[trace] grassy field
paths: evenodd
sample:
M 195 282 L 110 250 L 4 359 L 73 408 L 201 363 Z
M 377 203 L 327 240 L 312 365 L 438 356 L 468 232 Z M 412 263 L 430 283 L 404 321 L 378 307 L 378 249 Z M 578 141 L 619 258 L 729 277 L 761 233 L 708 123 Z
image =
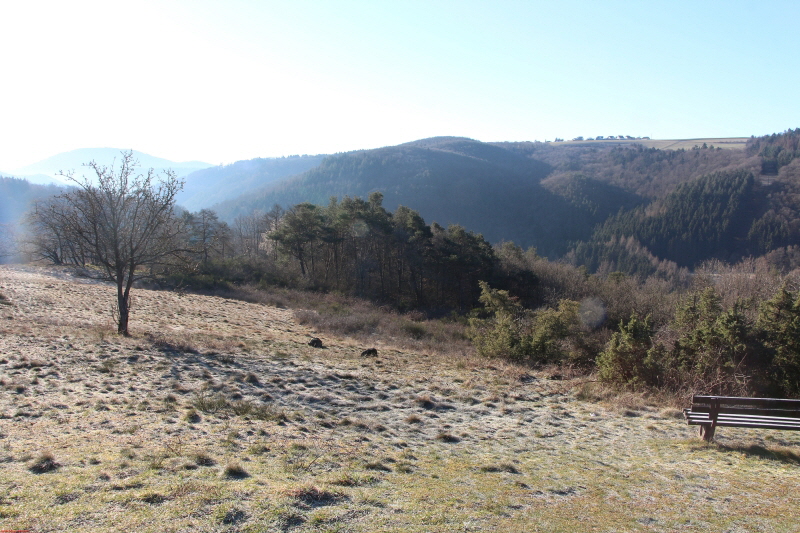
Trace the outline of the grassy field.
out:
M 730 149 L 744 149 L 749 138 L 747 137 L 741 137 L 739 138 L 713 138 L 658 140 L 660 139 L 617 140 L 573 141 L 553 142 L 552 145 L 574 145 L 578 146 L 589 145 L 618 145 L 627 146 L 635 144 L 639 144 L 649 148 L 655 148 L 663 150 L 677 150 L 681 149 L 690 150 L 696 146 L 701 147 L 704 143 L 715 148 Z
M 108 532 L 287 531 L 298 532 L 603 531 L 794 532 L 800 528 L 800 436 L 790 432 L 721 428 L 716 443 L 706 446 L 682 420 L 678 408 L 652 403 L 635 394 L 609 398 L 587 378 L 563 379 L 462 353 L 424 353 L 395 347 L 391 339 L 358 340 L 323 336 L 298 323 L 291 310 L 208 296 L 136 290 L 129 338 L 114 336 L 110 310 L 113 288 L 72 278 L 67 272 L 26 267 L 0 267 L 0 529 L 26 529 L 36 532 Z M 317 350 L 306 343 L 313 336 L 322 337 L 325 347 Z M 378 357 L 361 358 L 362 349 L 375 346 Z

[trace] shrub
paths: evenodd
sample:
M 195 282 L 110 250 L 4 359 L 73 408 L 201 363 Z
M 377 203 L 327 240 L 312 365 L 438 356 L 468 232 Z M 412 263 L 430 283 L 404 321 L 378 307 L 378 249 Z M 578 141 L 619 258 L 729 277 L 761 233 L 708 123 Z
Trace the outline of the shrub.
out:
M 765 339 L 764 344 L 772 353 L 771 377 L 787 397 L 798 397 L 800 393 L 800 291 L 790 293 L 784 285 L 773 298 L 762 304 L 758 318 L 757 324 L 764 333 Z
M 664 384 L 674 389 L 686 388 L 698 393 L 744 395 L 749 393 L 750 377 L 746 363 L 752 354 L 751 338 L 752 334 L 751 328 L 745 319 L 738 301 L 731 309 L 723 310 L 720 296 L 712 286 L 702 291 L 691 293 L 679 305 L 672 328 L 680 336 L 671 348 L 662 350 L 665 379 Z
M 480 281 L 481 290 L 480 301 L 488 312 L 494 315 L 492 319 L 481 319 L 476 317 L 470 318 L 468 334 L 475 346 L 478 353 L 485 357 L 500 357 L 518 361 L 524 360 L 531 351 L 530 339 L 526 332 L 529 316 L 517 299 L 511 297 L 508 291 L 491 289 L 486 282 Z
M 557 309 L 546 309 L 535 312 L 526 311 L 515 297 L 511 297 L 508 291 L 492 289 L 486 282 L 480 282 L 481 292 L 480 301 L 488 312 L 493 314 L 493 318 L 483 319 L 475 317 L 470 319 L 469 335 L 479 354 L 488 357 L 502 357 L 513 361 L 539 365 L 564 362 L 577 357 L 575 348 L 582 333 L 579 313 L 580 303 L 570 300 L 560 300 Z
M 653 346 L 651 339 L 653 332 L 649 315 L 642 321 L 633 313 L 627 323 L 621 322 L 618 331 L 614 333 L 605 350 L 598 356 L 597 363 L 600 380 L 608 383 L 630 387 L 635 389 L 642 385 L 651 385 L 655 384 L 656 371 L 655 364 L 651 357 L 650 351 Z
M 621 323 L 597 361 L 601 381 L 632 389 L 638 389 L 644 386 L 660 386 L 674 391 L 685 390 L 693 393 L 747 395 L 751 392 L 759 354 L 753 331 L 738 303 L 728 310 L 723 309 L 720 298 L 713 287 L 688 294 L 677 308 L 675 319 L 660 335 L 661 340 L 654 342 L 650 316 L 641 321 L 634 313 L 627 323 Z

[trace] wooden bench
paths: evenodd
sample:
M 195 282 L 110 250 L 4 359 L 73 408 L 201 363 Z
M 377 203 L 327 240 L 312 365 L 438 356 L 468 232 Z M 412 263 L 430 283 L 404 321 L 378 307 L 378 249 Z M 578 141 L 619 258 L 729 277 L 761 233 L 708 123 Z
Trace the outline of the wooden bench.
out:
M 707 441 L 712 441 L 717 426 L 793 430 L 800 430 L 800 400 L 712 396 L 694 395 L 691 408 L 684 410 L 684 415 L 689 425 L 698 425 L 700 429 L 700 437 Z

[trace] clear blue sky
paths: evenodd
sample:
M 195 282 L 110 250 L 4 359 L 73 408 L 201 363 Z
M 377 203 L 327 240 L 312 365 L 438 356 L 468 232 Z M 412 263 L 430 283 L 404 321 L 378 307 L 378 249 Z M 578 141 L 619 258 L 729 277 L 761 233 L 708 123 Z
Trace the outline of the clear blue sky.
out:
M 756 136 L 800 126 L 800 1 L 466 1 L 224 1 L 182 0 L 118 2 L 0 0 L 0 170 L 9 171 L 63 151 L 88 147 L 130 148 L 174 160 L 201 160 L 216 164 L 257 157 L 338 152 L 396 144 L 437 135 L 467 136 L 484 141 L 533 140 L 619 134 L 660 138 Z

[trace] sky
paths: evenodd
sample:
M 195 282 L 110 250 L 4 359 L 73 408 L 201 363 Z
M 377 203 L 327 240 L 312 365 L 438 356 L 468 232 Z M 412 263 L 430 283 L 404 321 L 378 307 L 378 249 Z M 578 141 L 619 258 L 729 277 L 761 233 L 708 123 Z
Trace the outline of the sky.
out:
M 540 141 L 583 136 L 631 135 L 665 139 L 762 135 L 800 127 L 800 60 L 800 1 L 595 1 L 475 1 L 203 0 L 71 1 L 0 0 L 0 170 L 8 172 L 61 152 L 90 147 L 133 149 L 177 162 L 194 160 L 217 164 L 258 157 L 333 153 L 386 146 L 439 135 L 464 136 L 483 141 Z

